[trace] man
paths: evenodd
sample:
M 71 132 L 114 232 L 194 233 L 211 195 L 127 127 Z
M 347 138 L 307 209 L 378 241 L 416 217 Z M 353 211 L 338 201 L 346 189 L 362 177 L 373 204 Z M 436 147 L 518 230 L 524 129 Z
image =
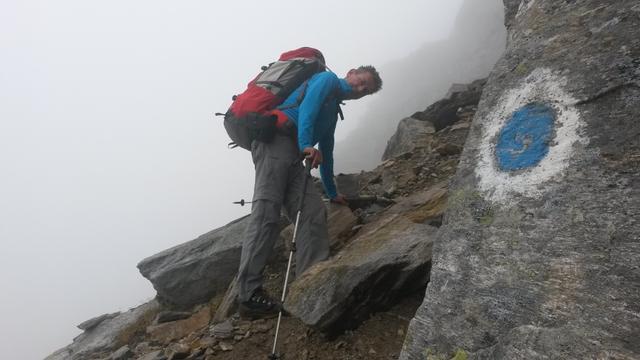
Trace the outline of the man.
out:
M 321 179 L 327 196 L 334 202 L 346 204 L 344 196 L 338 194 L 334 183 L 333 162 L 334 134 L 340 102 L 344 100 L 358 99 L 381 90 L 382 80 L 373 66 L 362 66 L 348 72 L 345 78 L 339 79 L 333 72 L 322 72 L 315 75 L 291 94 L 274 113 L 278 118 L 278 123 L 291 122 L 297 127 L 297 138 L 278 133 L 271 142 L 252 141 L 251 151 L 256 173 L 251 218 L 245 234 L 240 263 L 238 281 L 239 293 L 238 297 L 240 314 L 244 317 L 256 318 L 277 314 L 281 305 L 266 294 L 262 287 L 263 281 L 262 273 L 279 233 L 279 222 L 282 204 L 289 219 L 295 219 L 296 209 L 302 190 L 305 171 L 300 160 L 301 152 L 314 168 L 320 166 Z M 313 264 L 329 258 L 329 242 L 326 221 L 326 209 L 314 186 L 307 186 L 296 239 L 296 274 L 300 275 Z

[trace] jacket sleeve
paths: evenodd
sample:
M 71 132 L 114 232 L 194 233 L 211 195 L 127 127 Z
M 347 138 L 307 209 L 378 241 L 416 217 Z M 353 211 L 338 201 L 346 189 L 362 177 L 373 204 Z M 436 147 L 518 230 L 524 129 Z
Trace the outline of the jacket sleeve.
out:
M 301 151 L 307 147 L 313 147 L 315 143 L 313 137 L 315 123 L 317 120 L 319 112 L 327 97 L 335 87 L 335 83 L 338 79 L 332 73 L 326 72 L 317 75 L 309 81 L 303 100 L 299 107 L 298 126 L 298 144 Z
M 320 173 L 325 192 L 330 199 L 337 197 L 337 191 L 334 179 L 333 165 L 334 135 L 334 132 L 336 124 L 334 121 L 332 130 L 328 133 L 332 134 L 321 140 L 319 144 L 319 149 L 323 155 L 323 160 L 320 166 Z

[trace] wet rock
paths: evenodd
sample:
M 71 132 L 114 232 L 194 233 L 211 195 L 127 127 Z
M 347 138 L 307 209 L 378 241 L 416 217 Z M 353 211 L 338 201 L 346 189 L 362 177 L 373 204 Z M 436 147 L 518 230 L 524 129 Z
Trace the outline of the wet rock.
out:
M 154 325 L 147 327 L 146 331 L 152 340 L 165 344 L 167 344 L 173 341 L 181 339 L 196 331 L 206 327 L 209 323 L 211 316 L 209 306 L 204 306 L 190 317 L 186 319 Z
M 239 265 L 242 237 L 249 218 L 243 217 L 186 243 L 173 247 L 143 260 L 138 264 L 138 268 L 143 276 L 151 281 L 160 298 L 171 304 L 185 307 L 208 301 L 214 295 L 225 291 L 236 273 Z
M 640 17 L 632 9 L 638 1 L 595 2 L 538 0 L 534 1 L 505 0 L 505 22 L 509 26 L 508 47 L 489 78 L 451 189 L 449 206 L 434 246 L 434 265 L 424 301 L 410 324 L 400 360 L 424 359 L 426 353 L 434 358 L 450 358 L 457 353 L 473 359 L 640 359 L 640 290 L 640 222 L 640 167 L 633 156 L 640 153 L 640 123 L 636 120 L 640 109 Z
M 112 318 L 104 320 L 97 325 L 77 336 L 70 345 L 57 351 L 44 359 L 47 360 L 79 360 L 87 358 L 92 354 L 102 352 L 115 350 L 118 345 L 118 338 L 123 331 L 135 325 L 142 320 L 150 313 L 156 311 L 159 307 L 158 302 L 154 300 L 127 311 L 120 314 Z

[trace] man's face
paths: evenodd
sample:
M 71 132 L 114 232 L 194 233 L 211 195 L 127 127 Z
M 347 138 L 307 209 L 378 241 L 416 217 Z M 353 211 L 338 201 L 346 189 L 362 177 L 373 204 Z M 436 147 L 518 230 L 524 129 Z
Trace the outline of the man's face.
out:
M 348 99 L 358 99 L 369 94 L 373 93 L 373 89 L 375 88 L 375 82 L 373 77 L 371 73 L 367 71 L 363 71 L 359 72 L 355 69 L 351 69 L 347 74 L 345 79 L 352 89 L 352 92 L 348 95 Z

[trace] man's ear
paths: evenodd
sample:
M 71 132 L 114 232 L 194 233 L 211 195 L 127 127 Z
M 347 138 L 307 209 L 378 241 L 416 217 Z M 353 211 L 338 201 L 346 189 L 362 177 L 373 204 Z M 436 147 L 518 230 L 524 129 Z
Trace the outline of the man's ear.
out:
M 347 73 L 347 76 L 349 76 L 355 73 L 356 71 L 356 69 L 352 69 L 354 68 L 350 69 Z

